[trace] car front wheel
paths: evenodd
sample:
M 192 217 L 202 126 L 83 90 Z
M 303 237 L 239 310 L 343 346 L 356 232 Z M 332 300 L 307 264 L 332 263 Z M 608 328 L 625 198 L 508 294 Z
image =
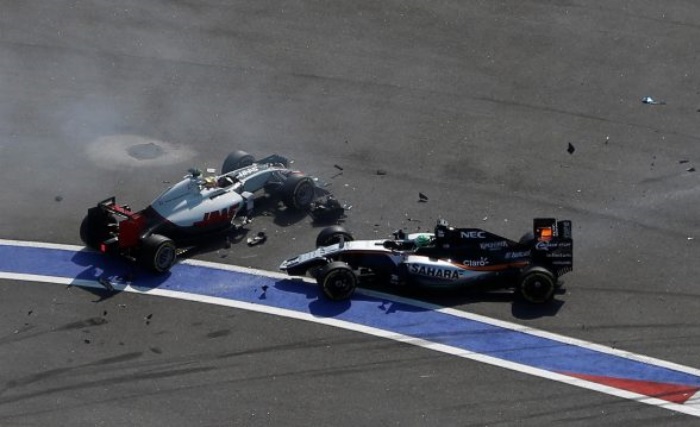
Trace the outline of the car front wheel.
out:
M 324 228 L 318 235 L 316 241 L 316 247 L 328 246 L 339 243 L 342 241 L 352 241 L 353 237 L 351 233 L 347 231 L 344 227 L 337 225 Z
M 331 300 L 339 301 L 348 299 L 354 292 L 357 286 L 358 279 L 355 273 L 346 263 L 337 261 L 328 264 L 319 271 L 317 277 L 317 281 L 324 295 Z
M 282 199 L 285 205 L 289 208 L 300 210 L 308 209 L 311 205 L 315 197 L 315 193 L 316 189 L 313 180 L 309 177 L 297 174 L 290 174 L 282 186 Z

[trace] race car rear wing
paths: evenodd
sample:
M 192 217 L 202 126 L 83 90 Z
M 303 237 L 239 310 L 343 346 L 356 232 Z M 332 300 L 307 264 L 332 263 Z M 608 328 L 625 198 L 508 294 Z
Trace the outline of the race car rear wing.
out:
M 97 206 L 102 210 L 128 218 L 132 218 L 137 214 L 134 212 L 132 212 L 130 206 L 126 205 L 121 205 L 117 204 L 115 196 L 112 196 L 98 203 Z
M 571 220 L 566 220 L 558 221 L 553 218 L 535 218 L 533 221 L 533 232 L 535 239 L 532 250 L 532 262 L 537 265 L 540 265 L 549 269 L 559 276 L 573 270 L 573 247 L 572 224 Z

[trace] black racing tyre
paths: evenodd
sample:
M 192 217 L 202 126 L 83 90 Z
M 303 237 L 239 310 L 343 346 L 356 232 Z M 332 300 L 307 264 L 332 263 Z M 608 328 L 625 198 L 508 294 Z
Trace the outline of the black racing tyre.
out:
M 91 208 L 83 219 L 80 226 L 80 237 L 82 242 L 88 247 L 95 249 L 97 249 L 101 243 L 109 237 L 109 226 L 118 222 L 109 214 L 104 212 L 98 208 Z
M 225 174 L 235 170 L 240 169 L 244 167 L 249 166 L 255 163 L 255 158 L 251 155 L 244 151 L 238 150 L 237 151 L 231 152 L 226 158 L 223 163 L 222 170 L 222 174 Z
M 143 239 L 141 243 L 141 250 L 139 258 L 141 265 L 157 273 L 163 273 L 168 272 L 176 260 L 177 254 L 176 246 L 172 240 L 162 235 L 156 234 L 152 234 Z
M 319 271 L 317 277 L 317 282 L 323 293 L 327 298 L 335 301 L 346 300 L 353 294 L 357 286 L 358 279 L 354 271 L 345 262 L 336 261 L 328 264 Z
M 540 304 L 548 302 L 552 299 L 555 292 L 557 279 L 550 271 L 542 267 L 530 267 L 522 272 L 518 286 L 518 294 L 526 301 L 535 304 Z
M 284 204 L 289 208 L 300 210 L 308 209 L 312 203 L 315 197 L 315 185 L 312 179 L 306 176 L 298 174 L 290 174 L 282 186 L 281 191 L 281 197 Z
M 347 231 L 344 227 L 337 225 L 324 228 L 318 235 L 316 239 L 316 247 L 328 246 L 339 243 L 342 240 L 346 241 L 350 241 L 354 240 L 352 234 Z

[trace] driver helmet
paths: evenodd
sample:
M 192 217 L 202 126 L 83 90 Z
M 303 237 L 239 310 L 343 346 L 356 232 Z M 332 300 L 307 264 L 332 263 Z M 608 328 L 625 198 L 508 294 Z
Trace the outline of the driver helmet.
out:
M 218 185 L 218 183 L 215 177 L 211 176 L 209 176 L 204 179 L 204 185 L 205 187 L 210 189 L 212 188 L 216 188 Z
M 423 247 L 429 245 L 431 242 L 431 238 L 429 235 L 425 234 L 420 234 L 414 239 L 414 243 L 416 247 Z

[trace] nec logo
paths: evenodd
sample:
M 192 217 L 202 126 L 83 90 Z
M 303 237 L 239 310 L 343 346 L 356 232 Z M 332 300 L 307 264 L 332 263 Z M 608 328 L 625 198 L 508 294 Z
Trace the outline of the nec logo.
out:
M 204 227 L 219 224 L 225 222 L 230 222 L 234 218 L 237 208 L 237 204 L 228 208 L 225 208 L 220 211 L 216 211 L 208 212 L 204 214 L 204 218 L 200 221 L 194 223 L 194 226 L 200 227 Z
M 486 238 L 486 233 L 483 231 L 461 231 L 460 233 L 460 237 L 464 239 L 482 239 Z

